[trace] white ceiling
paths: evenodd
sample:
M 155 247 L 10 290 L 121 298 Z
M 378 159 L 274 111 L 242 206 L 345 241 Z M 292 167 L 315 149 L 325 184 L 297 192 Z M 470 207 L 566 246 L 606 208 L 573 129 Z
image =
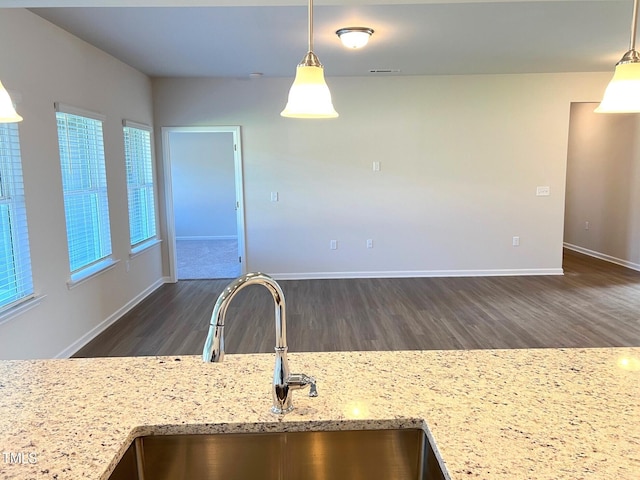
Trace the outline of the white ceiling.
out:
M 314 9 L 315 43 L 314 50 L 324 65 L 327 76 L 382 75 L 369 73 L 370 69 L 399 69 L 401 75 L 515 73 L 583 71 L 613 71 L 614 65 L 628 48 L 632 0 L 507 1 L 458 3 L 450 0 L 411 0 L 402 4 L 383 4 L 379 1 L 331 0 L 316 5 Z M 57 0 L 78 7 L 32 8 L 33 12 L 151 76 L 206 76 L 245 77 L 256 71 L 268 76 L 293 76 L 296 66 L 307 50 L 307 8 L 304 0 L 272 1 L 268 0 L 236 2 L 190 0 L 190 4 L 209 6 L 174 7 L 176 0 L 87 1 Z M 376 30 L 369 45 L 364 50 L 354 51 L 343 48 L 334 32 L 344 26 L 367 26 Z M 52 1 L 2 0 L 16 6 L 52 5 Z M 88 7 L 88 5 L 117 4 L 125 5 L 170 5 L 134 7 Z

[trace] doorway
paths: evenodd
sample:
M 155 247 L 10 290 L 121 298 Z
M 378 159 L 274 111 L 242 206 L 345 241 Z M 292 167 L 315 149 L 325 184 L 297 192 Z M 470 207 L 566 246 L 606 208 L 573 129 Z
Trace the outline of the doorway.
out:
M 192 279 L 234 278 L 245 272 L 245 241 L 242 163 L 239 126 L 223 126 L 219 127 L 162 127 L 164 165 L 170 282 Z
M 593 113 L 599 103 L 572 103 L 570 113 L 566 182 L 564 237 L 565 248 L 640 271 L 640 161 L 638 155 L 638 136 L 640 132 L 640 122 L 636 115 L 614 115 Z

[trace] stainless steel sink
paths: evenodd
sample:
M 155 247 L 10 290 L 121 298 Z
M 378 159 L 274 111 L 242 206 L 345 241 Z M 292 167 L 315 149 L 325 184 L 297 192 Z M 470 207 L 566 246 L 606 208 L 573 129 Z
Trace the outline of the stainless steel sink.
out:
M 388 430 L 330 431 L 195 435 L 149 436 L 137 438 L 128 449 L 112 474 L 109 480 L 196 480 L 213 479 L 236 480 L 252 479 L 267 480 L 373 479 L 416 480 L 447 480 L 424 431 L 417 429 L 394 429 Z

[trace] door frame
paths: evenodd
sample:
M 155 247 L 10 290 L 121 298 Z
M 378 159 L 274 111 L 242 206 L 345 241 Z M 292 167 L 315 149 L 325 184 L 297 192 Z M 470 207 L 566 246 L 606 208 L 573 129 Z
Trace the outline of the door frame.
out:
M 162 127 L 163 164 L 165 199 L 165 219 L 167 231 L 167 240 L 169 259 L 169 283 L 177 283 L 177 264 L 176 241 L 172 174 L 171 169 L 171 161 L 170 138 L 171 134 L 188 133 L 232 133 L 234 148 L 234 165 L 236 208 L 236 215 L 238 242 L 238 250 L 241 275 L 246 273 L 246 256 L 243 172 L 241 142 L 241 126 L 187 126 L 185 127 Z

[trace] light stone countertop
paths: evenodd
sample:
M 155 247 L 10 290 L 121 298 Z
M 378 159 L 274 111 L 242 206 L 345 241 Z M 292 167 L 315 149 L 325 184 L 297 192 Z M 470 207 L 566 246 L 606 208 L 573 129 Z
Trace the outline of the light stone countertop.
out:
M 206 365 L 199 357 L 149 357 L 26 361 L 0 361 L 0 479 L 105 479 L 135 436 L 151 434 L 420 427 L 430 430 L 452 479 L 597 479 L 636 480 L 640 478 L 640 348 L 576 349 L 289 353 L 291 372 L 304 372 L 317 378 L 319 397 L 310 399 L 303 390 L 294 392 L 295 411 L 281 418 L 270 413 L 273 354 L 227 355 L 223 363 Z M 22 453 L 23 463 L 11 463 L 11 454 Z

